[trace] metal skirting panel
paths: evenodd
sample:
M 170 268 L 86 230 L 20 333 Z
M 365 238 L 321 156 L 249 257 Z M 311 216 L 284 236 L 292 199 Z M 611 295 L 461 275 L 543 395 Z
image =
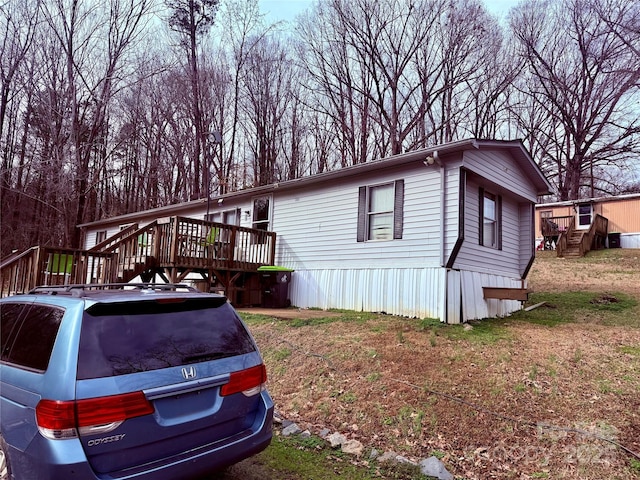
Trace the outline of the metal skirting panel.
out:
M 292 277 L 289 294 L 292 304 L 300 308 L 343 309 L 358 311 L 383 312 L 390 314 L 410 317 L 443 319 L 444 315 L 443 307 L 445 270 L 438 267 L 431 268 L 409 269 L 297 270 Z
M 620 234 L 620 247 L 622 248 L 635 249 L 640 248 L 640 233 L 629 233 L 625 234 Z
M 523 283 L 518 279 L 468 271 L 447 270 L 439 267 L 415 269 L 295 270 L 289 289 L 289 295 L 292 305 L 302 308 L 339 309 L 385 313 L 416 318 L 436 318 L 451 324 L 480 319 L 506 316 L 522 308 L 521 302 L 512 300 L 484 299 L 482 287 L 497 287 L 520 288 Z M 445 283 L 446 287 L 446 312 L 445 308 Z
M 512 278 L 469 271 L 461 271 L 461 287 L 463 292 L 462 299 L 463 321 L 475 320 L 486 318 L 503 317 L 521 309 L 523 304 L 519 301 L 513 300 L 483 299 L 483 287 L 519 288 L 523 287 L 521 280 Z

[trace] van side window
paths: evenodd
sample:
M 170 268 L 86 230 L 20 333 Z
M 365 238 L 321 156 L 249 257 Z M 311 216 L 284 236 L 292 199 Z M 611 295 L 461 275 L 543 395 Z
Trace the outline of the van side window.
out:
M 1 345 L 0 349 L 1 353 L 1 360 L 6 361 L 11 348 L 13 338 L 18 321 L 22 312 L 25 307 L 25 304 L 19 303 L 4 303 L 0 310 L 0 333 Z
M 50 357 L 62 318 L 64 314 L 64 309 L 43 305 L 31 305 L 25 313 L 7 357 L 2 360 L 27 368 L 43 372 L 47 369 Z

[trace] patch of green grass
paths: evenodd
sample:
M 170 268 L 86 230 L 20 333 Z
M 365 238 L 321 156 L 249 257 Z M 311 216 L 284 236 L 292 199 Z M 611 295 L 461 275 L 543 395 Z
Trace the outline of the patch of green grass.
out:
M 380 316 L 380 314 L 368 312 L 360 312 L 345 310 L 328 310 L 334 315 L 327 315 L 326 317 L 310 318 L 300 318 L 286 321 L 287 325 L 293 327 L 297 327 L 314 326 L 337 322 L 351 322 L 363 324 L 376 319 Z
M 446 452 L 445 452 L 438 450 L 433 450 L 430 455 L 433 456 L 434 456 L 440 460 L 446 456 Z
M 462 325 L 448 325 L 438 332 L 438 334 L 446 337 L 451 340 L 463 340 L 475 343 L 487 345 L 491 345 L 503 340 L 507 340 L 511 338 L 511 334 L 506 327 L 503 319 L 485 319 L 480 321 L 470 321 L 469 324 L 473 329 L 466 328 Z
M 637 301 L 630 296 L 623 293 L 598 293 L 582 292 L 538 293 L 532 294 L 526 305 L 532 305 L 545 302 L 545 304 L 529 312 L 523 311 L 516 312 L 511 318 L 515 320 L 552 327 L 560 324 L 581 321 L 587 318 L 591 321 L 607 325 L 629 326 L 633 325 L 638 326 L 636 315 L 633 308 L 637 306 Z
M 373 372 L 369 374 L 368 374 L 366 378 L 366 380 L 372 383 L 374 383 L 378 381 L 381 377 L 381 374 L 378 372 Z
M 640 357 L 640 346 L 622 346 L 617 349 L 622 353 L 628 354 L 636 357 Z
M 247 325 L 256 325 L 272 323 L 273 322 L 278 320 L 272 316 L 261 314 L 256 314 L 243 312 L 239 314 L 243 320 Z
M 309 438 L 291 437 L 274 437 L 269 447 L 251 460 L 261 465 L 271 473 L 270 478 L 329 480 L 335 479 L 356 480 L 370 480 L 382 478 L 401 480 L 426 480 L 430 478 L 421 474 L 418 467 L 412 465 L 391 463 L 381 464 L 371 462 L 369 467 L 355 465 L 350 461 L 357 459 L 344 454 L 338 450 L 332 450 L 323 440 L 313 436 Z
M 346 403 L 355 403 L 357 400 L 357 396 L 352 392 L 346 392 L 340 396 L 340 400 Z
M 583 355 L 583 353 L 581 349 L 580 348 L 576 348 L 574 351 L 572 358 L 573 362 L 577 364 L 579 364 L 582 359 Z
M 281 361 L 291 356 L 292 351 L 288 348 L 281 348 L 283 349 L 276 350 L 272 353 L 274 360 L 279 361 Z
M 429 318 L 424 318 L 426 319 L 421 319 L 417 321 L 416 326 L 416 330 L 423 331 L 437 329 L 446 325 L 437 319 Z
M 427 318 L 419 320 L 415 324 L 415 330 L 423 332 L 429 331 L 429 342 L 432 347 L 437 346 L 437 337 L 442 337 L 452 340 L 461 340 L 484 344 L 493 344 L 501 340 L 509 339 L 511 335 L 506 327 L 503 319 L 484 319 L 480 321 L 471 321 L 467 324 L 472 327 L 471 329 L 462 325 L 450 325 L 443 323 L 436 319 Z
M 360 312 L 345 310 L 327 310 L 331 315 L 314 318 L 297 318 L 288 320 L 274 317 L 270 315 L 242 312 L 239 316 L 249 325 L 256 325 L 274 323 L 278 325 L 292 327 L 297 327 L 314 326 L 337 322 L 354 322 L 363 324 L 380 318 L 382 314 L 367 312 Z M 319 311 L 318 309 L 308 309 L 310 310 Z M 302 313 L 300 317 L 305 316 Z
M 633 457 L 630 461 L 630 463 L 631 469 L 639 473 L 640 473 L 640 460 L 638 460 L 634 458 Z

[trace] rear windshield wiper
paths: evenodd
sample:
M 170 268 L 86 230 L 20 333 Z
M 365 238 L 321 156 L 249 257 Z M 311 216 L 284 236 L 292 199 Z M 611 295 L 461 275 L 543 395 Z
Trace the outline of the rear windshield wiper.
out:
M 228 352 L 211 351 L 213 352 L 207 352 L 186 356 L 181 360 L 185 363 L 191 363 L 199 361 L 209 360 L 213 360 L 221 358 L 227 357 L 231 354 Z

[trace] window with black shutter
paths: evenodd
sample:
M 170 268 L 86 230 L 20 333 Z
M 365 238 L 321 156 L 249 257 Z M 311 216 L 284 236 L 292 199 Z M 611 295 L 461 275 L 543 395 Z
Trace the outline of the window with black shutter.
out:
M 404 180 L 397 180 L 393 182 L 368 186 L 359 187 L 357 238 L 357 242 L 374 241 L 386 241 L 396 239 L 402 239 L 403 227 Z

